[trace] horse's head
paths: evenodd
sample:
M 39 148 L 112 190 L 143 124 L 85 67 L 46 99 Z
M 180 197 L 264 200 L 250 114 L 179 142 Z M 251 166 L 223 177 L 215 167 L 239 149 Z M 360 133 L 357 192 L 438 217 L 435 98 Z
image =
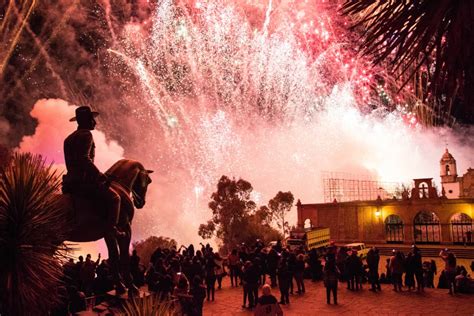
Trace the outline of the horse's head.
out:
M 132 186 L 132 193 L 134 206 L 138 209 L 143 208 L 146 202 L 146 195 L 148 186 L 152 181 L 149 175 L 154 172 L 151 170 L 147 170 L 143 168 L 139 168 L 138 173 Z
M 144 207 L 146 200 L 146 195 L 148 186 L 152 181 L 149 175 L 154 171 L 145 169 L 142 164 L 136 161 L 127 159 L 121 159 L 112 166 L 106 173 L 109 176 L 115 181 L 121 184 L 125 188 L 127 188 L 132 195 L 133 199 L 133 203 L 136 208 L 140 209 Z

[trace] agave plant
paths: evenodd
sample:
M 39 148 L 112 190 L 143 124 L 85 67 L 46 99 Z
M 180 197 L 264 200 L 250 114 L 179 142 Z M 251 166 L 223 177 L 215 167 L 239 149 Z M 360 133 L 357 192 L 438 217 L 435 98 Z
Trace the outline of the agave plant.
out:
M 139 298 L 132 299 L 127 301 L 123 307 L 123 312 L 119 315 L 134 316 L 165 316 L 174 315 L 175 310 L 173 301 L 165 301 L 159 300 L 157 296 L 152 295 L 147 297 Z
M 388 0 L 345 0 L 342 10 L 344 14 L 351 16 L 355 21 L 354 28 L 361 27 L 364 39 L 361 47 L 364 53 L 374 55 L 376 63 L 387 62 L 393 66 L 394 72 L 399 74 L 403 81 L 402 86 L 412 79 L 423 66 L 423 79 L 429 83 L 425 85 L 426 97 L 431 98 L 434 103 L 443 104 L 447 113 L 451 112 L 453 103 L 456 97 L 464 99 L 463 104 L 470 117 L 466 119 L 474 123 L 474 111 L 472 106 L 474 99 L 474 37 L 472 33 L 474 29 L 474 1 L 468 0 L 410 0 L 402 1 Z
M 65 256 L 67 248 L 62 242 L 68 224 L 59 207 L 59 198 L 60 174 L 54 170 L 51 165 L 47 166 L 41 156 L 24 153 L 15 153 L 10 163 L 0 174 L 0 293 L 1 297 L 0 308 L 0 314 L 17 315 L 40 315 L 48 313 L 60 299 L 57 289 L 61 282 L 62 270 L 60 263 L 61 256 Z

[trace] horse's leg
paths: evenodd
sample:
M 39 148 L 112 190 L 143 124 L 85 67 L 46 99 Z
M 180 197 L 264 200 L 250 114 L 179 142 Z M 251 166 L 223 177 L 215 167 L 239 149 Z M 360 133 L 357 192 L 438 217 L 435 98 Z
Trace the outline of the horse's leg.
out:
M 116 238 L 109 236 L 105 236 L 104 238 L 108 251 L 109 259 L 109 263 L 113 279 L 115 286 L 117 296 L 125 293 L 125 287 L 122 282 L 121 279 L 119 267 L 119 255 Z
M 129 291 L 129 297 L 138 294 L 139 292 L 138 288 L 133 284 L 133 280 L 132 276 L 130 272 L 130 261 L 129 250 L 131 239 L 131 227 L 129 223 L 121 227 L 124 232 L 126 236 L 117 239 L 119 245 L 120 253 L 120 271 L 122 276 Z

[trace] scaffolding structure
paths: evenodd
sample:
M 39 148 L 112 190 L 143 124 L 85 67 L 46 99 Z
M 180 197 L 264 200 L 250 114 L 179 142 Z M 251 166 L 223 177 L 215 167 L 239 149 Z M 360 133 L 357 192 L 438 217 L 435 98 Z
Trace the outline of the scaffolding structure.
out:
M 379 195 L 383 199 L 390 199 L 399 194 L 400 184 L 393 182 L 382 182 L 378 181 L 369 175 L 356 175 L 347 173 L 323 171 L 322 174 L 323 190 L 325 203 L 333 202 L 335 200 L 339 202 L 358 201 L 368 201 L 377 199 Z

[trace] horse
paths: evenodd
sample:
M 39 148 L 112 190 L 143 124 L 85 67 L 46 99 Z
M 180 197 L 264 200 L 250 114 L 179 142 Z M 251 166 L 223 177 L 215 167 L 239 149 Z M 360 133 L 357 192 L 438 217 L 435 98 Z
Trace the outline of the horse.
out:
M 129 268 L 129 248 L 132 234 L 131 225 L 134 215 L 135 208 L 139 209 L 143 208 L 146 202 L 146 194 L 148 185 L 152 182 L 149 176 L 153 171 L 145 169 L 142 164 L 134 160 L 122 159 L 117 162 L 105 173 L 111 181 L 111 186 L 119 193 L 121 200 L 119 220 L 117 226 L 125 234 L 119 238 L 106 231 L 106 215 L 103 210 L 104 205 L 93 197 L 87 197 L 64 194 L 60 197 L 60 205 L 67 215 L 71 228 L 66 235 L 66 241 L 73 242 L 86 242 L 95 241 L 104 238 L 108 250 L 109 262 L 114 280 L 116 295 L 124 294 L 127 286 L 129 297 L 138 293 L 138 289 L 133 283 Z

